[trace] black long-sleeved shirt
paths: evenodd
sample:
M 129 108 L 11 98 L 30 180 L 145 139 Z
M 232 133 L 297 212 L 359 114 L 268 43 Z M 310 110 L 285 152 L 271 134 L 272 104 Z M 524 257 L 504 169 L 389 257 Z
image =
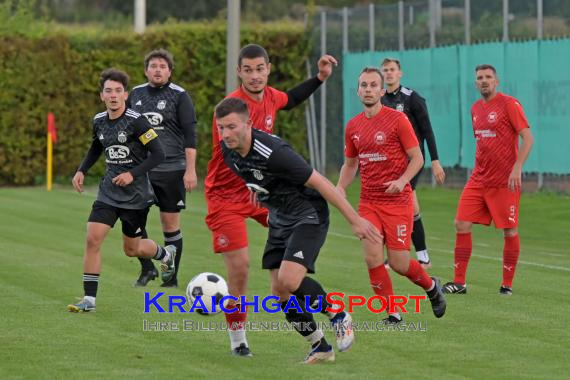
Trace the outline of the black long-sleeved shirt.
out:
M 405 113 L 410 121 L 417 136 L 422 154 L 425 158 L 424 142 L 427 142 L 428 150 L 432 161 L 439 160 L 438 156 L 435 138 L 429 117 L 426 103 L 424 98 L 415 91 L 406 87 L 400 86 L 393 93 L 387 92 L 381 99 L 382 104 L 389 107 Z

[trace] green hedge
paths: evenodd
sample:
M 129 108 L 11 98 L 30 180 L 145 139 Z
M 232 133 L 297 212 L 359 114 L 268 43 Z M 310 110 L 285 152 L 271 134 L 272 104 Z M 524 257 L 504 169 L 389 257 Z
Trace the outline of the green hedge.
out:
M 203 179 L 211 150 L 211 126 L 213 107 L 225 95 L 225 48 L 226 32 L 225 25 L 217 23 L 202 24 L 174 24 L 151 28 L 142 36 L 127 32 L 68 31 L 36 38 L 16 36 L 0 38 L 0 185 L 27 185 L 42 182 L 45 170 L 46 113 L 55 113 L 59 141 L 54 148 L 54 176 L 67 180 L 73 175 L 90 143 L 92 117 L 105 109 L 99 99 L 97 84 L 100 71 L 112 66 L 125 70 L 131 77 L 131 86 L 145 81 L 143 62 L 144 54 L 155 48 L 163 47 L 171 51 L 176 59 L 172 80 L 186 89 L 192 97 L 198 117 L 198 169 Z M 241 44 L 256 42 L 266 47 L 271 57 L 273 71 L 269 82 L 281 89 L 288 89 L 306 77 L 305 60 L 308 53 L 308 47 L 302 26 L 298 24 L 277 23 L 242 26 Z M 292 112 L 283 112 L 279 114 L 276 133 L 285 138 L 306 156 L 306 132 L 304 126 L 304 106 Z M 89 173 L 98 176 L 103 172 L 103 159 Z

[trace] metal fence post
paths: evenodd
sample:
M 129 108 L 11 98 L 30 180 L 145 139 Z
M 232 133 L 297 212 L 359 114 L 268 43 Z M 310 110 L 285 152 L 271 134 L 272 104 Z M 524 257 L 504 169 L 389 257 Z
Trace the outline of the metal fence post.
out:
M 146 0 L 135 0 L 134 4 L 135 8 L 134 17 L 134 27 L 135 33 L 139 34 L 143 34 L 145 32 L 146 24 Z
M 509 39 L 509 5 L 508 0 L 503 0 L 503 41 L 508 43 Z
M 320 110 L 321 142 L 320 146 L 321 160 L 321 171 L 324 175 L 326 172 L 326 82 L 321 85 L 320 102 Z M 324 10 L 321 14 L 321 55 L 327 54 L 327 46 L 326 35 L 327 31 L 326 20 L 326 13 Z
M 343 7 L 342 14 L 342 49 L 343 53 L 348 53 L 349 49 L 349 45 L 348 24 L 348 9 L 347 7 Z
M 429 26 L 430 44 L 430 48 L 434 48 L 436 45 L 436 39 L 435 35 L 436 27 L 436 19 L 435 0 L 429 0 Z
M 464 0 L 464 12 L 465 34 L 465 43 L 466 45 L 470 45 L 471 41 L 471 25 L 470 21 L 471 15 L 471 11 L 470 0 Z
M 369 4 L 369 50 L 374 52 L 375 48 L 375 25 L 374 4 L 370 3 L 372 4 Z
M 404 2 L 400 0 L 398 3 L 398 24 L 399 30 L 398 34 L 399 46 L 399 50 L 402 51 L 405 49 L 404 46 Z
M 544 26 L 543 5 L 543 0 L 537 0 L 537 39 L 543 39 Z

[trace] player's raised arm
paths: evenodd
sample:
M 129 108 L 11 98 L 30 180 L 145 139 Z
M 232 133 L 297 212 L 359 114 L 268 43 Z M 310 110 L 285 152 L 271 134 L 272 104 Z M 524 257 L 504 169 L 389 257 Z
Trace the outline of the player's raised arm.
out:
M 286 92 L 288 97 L 288 101 L 283 110 L 289 110 L 300 104 L 312 95 L 320 86 L 332 73 L 333 66 L 338 64 L 337 60 L 333 57 L 329 55 L 323 55 L 318 62 L 319 73 L 314 77 L 308 79 Z
M 349 223 L 351 224 L 354 235 L 361 239 L 367 239 L 376 244 L 382 244 L 382 236 L 375 226 L 357 214 L 350 204 L 334 186 L 331 182 L 315 170 L 314 169 L 311 175 L 305 184 L 305 186 L 312 188 L 319 192 L 327 201 L 337 208 Z

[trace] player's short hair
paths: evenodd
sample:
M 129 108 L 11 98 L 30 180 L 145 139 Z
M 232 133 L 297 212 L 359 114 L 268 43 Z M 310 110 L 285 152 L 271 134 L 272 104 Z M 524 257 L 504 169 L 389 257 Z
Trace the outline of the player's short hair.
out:
M 479 64 L 481 65 L 477 65 L 475 69 L 475 72 L 482 70 L 488 70 L 486 69 L 492 70 L 495 75 L 495 77 L 497 73 L 495 67 L 489 64 Z
M 358 83 L 359 85 L 360 77 L 361 75 L 365 73 L 376 73 L 380 76 L 381 80 L 381 84 L 382 86 L 384 82 L 384 78 L 382 73 L 380 69 L 376 67 L 372 66 L 368 66 L 363 68 L 359 75 Z
M 235 113 L 246 116 L 249 119 L 249 111 L 246 103 L 241 99 L 237 98 L 233 98 L 229 97 L 231 98 L 226 98 L 216 105 L 215 110 L 215 115 L 216 119 L 219 119 L 225 117 L 231 113 Z
M 268 64 L 269 62 L 269 57 L 267 52 L 262 46 L 255 44 L 248 44 L 241 49 L 238 56 L 238 67 L 241 67 L 242 61 L 244 58 L 247 59 L 264 58 L 265 63 Z
M 114 68 L 110 68 L 105 70 L 101 73 L 99 82 L 100 90 L 102 93 L 106 80 L 110 80 L 118 82 L 122 84 L 125 91 L 127 91 L 128 87 L 129 77 L 126 72 Z
M 395 63 L 398 67 L 399 70 L 401 70 L 401 65 L 399 60 L 394 58 L 386 58 L 382 61 L 381 66 L 381 67 L 389 63 Z
M 146 55 L 144 59 L 145 70 L 148 69 L 149 64 L 152 59 L 159 58 L 164 59 L 167 63 L 170 70 L 172 71 L 174 67 L 174 62 L 173 55 L 168 51 L 164 49 L 160 48 L 161 49 L 157 49 L 153 50 Z

